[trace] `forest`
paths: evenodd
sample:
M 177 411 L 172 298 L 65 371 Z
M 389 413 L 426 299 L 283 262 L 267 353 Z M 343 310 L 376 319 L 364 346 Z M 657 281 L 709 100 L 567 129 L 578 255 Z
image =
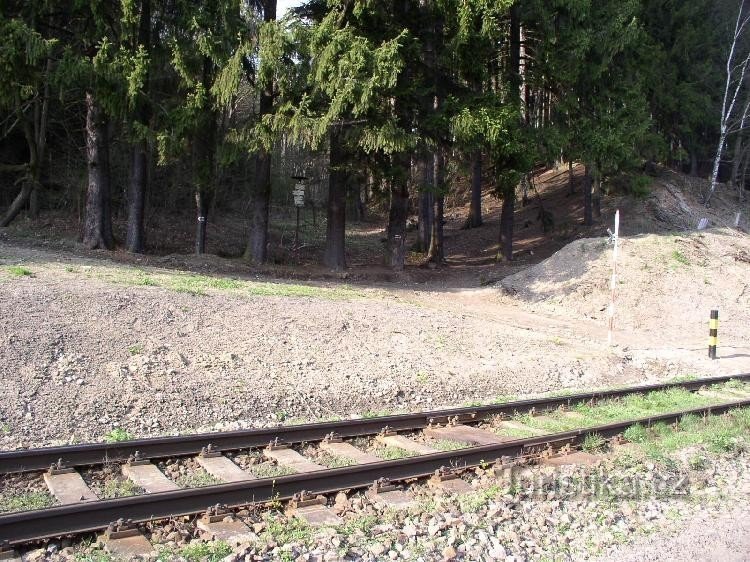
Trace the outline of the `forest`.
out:
M 455 169 L 470 177 L 468 229 L 483 225 L 482 191 L 490 188 L 502 203 L 497 259 L 513 260 L 514 210 L 531 198 L 530 179 L 536 171 L 555 165 L 570 167 L 572 195 L 583 198 L 583 225 L 600 221 L 602 200 L 615 186 L 637 197 L 649 170 L 658 165 L 707 178 L 706 205 L 718 181 L 728 182 L 743 198 L 750 152 L 746 130 L 749 9 L 742 0 L 311 0 L 281 15 L 274 0 L 5 0 L 0 5 L 0 227 L 53 210 L 76 224 L 85 248 L 150 253 L 154 241 L 146 236 L 149 215 L 178 212 L 194 224 L 194 252 L 206 253 L 209 224 L 228 208 L 245 215 L 244 259 L 256 265 L 273 260 L 276 249 L 270 233 L 277 207 L 289 205 L 296 182 L 306 187 L 306 205 L 319 205 L 326 232 L 322 263 L 333 271 L 347 268 L 347 222 L 373 211 L 385 219 L 383 263 L 399 272 L 408 252 L 416 251 L 437 268 L 444 262 L 444 200 L 455 188 Z M 573 162 L 585 167 L 584 180 L 577 191 L 572 180 Z M 418 233 L 416 247 L 407 247 L 406 233 L 413 221 Z M 116 240 L 112 217 L 121 217 L 125 227 Z

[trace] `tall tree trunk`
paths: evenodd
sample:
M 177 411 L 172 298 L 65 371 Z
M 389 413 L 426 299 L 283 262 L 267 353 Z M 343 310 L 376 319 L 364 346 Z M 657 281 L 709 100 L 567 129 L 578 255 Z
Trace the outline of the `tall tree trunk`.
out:
M 475 150 L 471 156 L 471 200 L 469 217 L 466 224 L 466 228 L 477 228 L 483 225 L 482 212 L 482 155 L 480 150 Z
M 729 183 L 730 187 L 735 187 L 739 185 L 738 177 L 741 165 L 742 156 L 744 151 L 743 138 L 742 131 L 737 136 L 735 143 L 734 149 L 732 166 Z
M 23 113 L 19 111 L 18 116 L 21 122 L 29 151 L 29 161 L 27 165 L 18 167 L 19 171 L 24 171 L 25 175 L 20 181 L 22 184 L 21 190 L 14 199 L 0 222 L 0 227 L 6 227 L 10 225 L 27 203 L 34 188 L 36 172 L 38 169 L 38 153 L 32 127 L 28 120 Z
M 195 251 L 197 255 L 201 255 L 205 254 L 206 248 L 207 230 L 207 226 L 209 206 L 209 198 L 205 190 L 198 188 L 195 193 L 195 198 L 197 214 L 195 246 Z
M 256 264 L 261 264 L 266 262 L 268 258 L 268 243 L 271 185 L 271 153 L 262 149 L 256 156 L 256 164 L 255 177 L 250 198 L 251 211 L 250 222 L 250 234 L 247 248 L 245 254 L 245 258 Z
M 511 7 L 510 14 L 510 63 L 509 73 L 514 94 L 519 102 L 524 88 L 524 78 L 521 65 L 521 24 L 518 2 Z M 513 243 L 516 185 L 511 185 L 504 188 L 500 227 L 499 244 L 502 257 L 507 261 L 513 261 Z M 521 127 L 525 126 L 525 120 L 521 117 Z
M 94 96 L 91 92 L 86 92 L 86 147 L 88 171 L 88 184 L 86 196 L 85 216 L 83 226 L 83 244 L 90 249 L 112 249 L 114 242 L 111 226 L 110 185 L 108 123 L 105 115 Z
M 204 254 L 206 250 L 207 224 L 209 211 L 212 198 L 215 192 L 215 162 L 217 115 L 210 107 L 204 107 L 200 119 L 199 127 L 194 133 L 193 157 L 196 211 L 197 216 L 195 250 L 198 255 Z M 213 63 L 208 57 L 204 57 L 202 79 L 204 91 L 208 92 L 211 86 L 213 73 Z
M 584 226 L 593 226 L 593 187 L 592 168 L 590 165 L 586 165 L 585 170 L 585 177 L 583 193 L 584 193 Z
M 501 255 L 505 261 L 513 261 L 513 238 L 514 228 L 515 196 L 515 188 L 505 189 L 501 211 L 500 235 L 499 242 Z
M 265 263 L 268 259 L 270 206 L 271 192 L 271 152 L 265 148 L 260 150 L 256 158 L 256 175 L 250 196 L 251 215 L 249 239 L 245 254 L 245 258 L 256 264 Z M 274 84 L 269 82 L 261 91 L 259 103 L 259 120 L 273 112 Z M 277 4 L 276 0 L 263 0 L 263 14 L 264 22 L 268 23 L 276 20 Z
M 324 260 L 325 265 L 334 271 L 341 271 L 346 268 L 345 247 L 346 202 L 346 189 L 345 172 L 342 168 L 344 163 L 341 142 L 341 131 L 330 130 L 330 155 L 329 184 L 327 214 L 326 245 Z
M 143 253 L 145 249 L 145 196 L 148 179 L 148 167 L 147 144 L 145 140 L 139 140 L 132 146 L 132 154 L 128 195 L 128 215 L 126 249 L 132 253 Z
M 406 244 L 406 224 L 408 216 L 408 207 L 409 197 L 408 184 L 405 173 L 391 179 L 390 190 L 390 201 L 388 225 L 388 262 L 394 271 L 403 271 L 405 266 Z M 403 162 L 404 156 L 395 154 L 394 159 L 402 161 L 401 171 L 405 172 L 408 164 Z
M 14 199 L 3 217 L 0 221 L 0 227 L 8 227 L 16 217 L 23 209 L 25 207 L 33 189 L 33 184 L 28 177 L 23 179 L 21 191 L 18 194 Z
M 694 150 L 690 152 L 690 170 L 689 175 L 694 177 L 698 176 L 698 160 L 696 152 Z
M 126 247 L 129 252 L 142 254 L 145 250 L 145 202 L 148 185 L 148 144 L 144 138 L 133 142 L 132 148 L 130 178 L 128 189 L 128 211 Z M 138 44 L 144 49 L 146 53 L 150 53 L 151 37 L 151 10 L 150 0 L 141 0 L 138 40 Z M 150 112 L 145 100 L 138 100 L 134 119 L 142 126 L 147 127 L 150 116 Z M 144 80 L 148 86 L 148 74 Z M 205 249 L 205 236 L 203 246 Z
M 422 174 L 421 189 L 419 195 L 419 250 L 427 254 L 430 247 L 433 229 L 434 215 L 434 175 L 433 154 L 427 153 L 421 156 L 421 164 Z
M 39 214 L 39 196 L 41 189 L 42 170 L 44 165 L 47 145 L 47 131 L 49 100 L 49 78 L 52 68 L 52 60 L 47 59 L 46 70 L 42 101 L 34 100 L 32 113 L 33 125 L 21 110 L 18 111 L 18 118 L 23 129 L 29 153 L 29 161 L 26 167 L 26 173 L 21 190 L 12 203 L 0 221 L 0 227 L 7 227 L 17 216 L 28 202 L 31 218 L 37 218 Z
M 433 230 L 430 247 L 427 260 L 440 266 L 445 261 L 444 240 L 444 158 L 441 150 L 439 149 L 434 152 L 433 161 L 436 193 L 435 200 L 435 216 L 433 222 Z
M 737 186 L 738 190 L 739 201 L 743 202 L 745 198 L 746 184 L 746 180 L 748 169 L 749 164 L 750 166 L 750 146 L 746 146 L 742 159 L 743 162 Z
M 598 163 L 593 177 L 592 198 L 592 213 L 594 218 L 599 219 L 601 218 L 601 200 L 602 196 L 601 183 L 601 168 Z

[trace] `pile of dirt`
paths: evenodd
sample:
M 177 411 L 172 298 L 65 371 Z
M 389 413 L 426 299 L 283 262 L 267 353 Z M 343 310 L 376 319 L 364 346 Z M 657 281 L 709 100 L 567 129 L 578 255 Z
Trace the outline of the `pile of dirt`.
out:
M 750 237 L 730 228 L 679 234 L 650 234 L 622 238 L 618 270 L 616 319 L 618 330 L 633 334 L 645 334 L 662 341 L 694 341 L 706 335 L 709 312 L 716 307 L 720 310 L 722 322 L 720 336 L 726 342 L 746 342 L 750 337 Z M 589 239 L 575 241 L 541 263 L 503 279 L 500 283 L 506 294 L 537 310 L 573 317 L 592 319 L 606 326 L 612 268 L 612 247 L 607 238 Z
M 622 232 L 627 235 L 661 232 L 697 230 L 702 220 L 706 220 L 706 226 L 710 228 L 734 228 L 746 232 L 750 231 L 750 197 L 746 197 L 741 202 L 737 191 L 724 184 L 718 184 L 715 192 L 711 197 L 709 207 L 705 203 L 705 198 L 709 190 L 709 183 L 707 179 L 681 174 L 668 169 L 661 169 L 649 187 L 647 196 L 641 199 L 635 198 L 631 195 L 608 197 L 604 203 L 605 224 L 611 224 L 615 210 L 620 209 L 623 214 Z

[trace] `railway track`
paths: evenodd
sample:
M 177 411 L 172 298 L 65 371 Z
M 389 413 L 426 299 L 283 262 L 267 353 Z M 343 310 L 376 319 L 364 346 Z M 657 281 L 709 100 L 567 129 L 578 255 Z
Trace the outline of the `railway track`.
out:
M 706 388 L 733 380 L 750 383 L 750 374 L 740 375 L 654 385 L 421 413 L 254 430 L 137 440 L 112 444 L 101 443 L 5 452 L 0 453 L 0 474 L 44 472 L 44 481 L 62 505 L 51 508 L 0 515 L 0 543 L 9 557 L 10 548 L 57 537 L 73 536 L 109 528 L 106 535 L 115 550 L 119 541 L 146 540 L 138 535 L 137 523 L 187 515 L 201 515 L 202 528 L 218 537 L 218 527 L 229 525 L 238 533 L 245 524 L 231 518 L 231 510 L 247 505 L 290 500 L 293 512 L 312 522 L 336 522 L 336 517 L 327 511 L 325 493 L 366 488 L 372 500 L 392 505 L 408 504 L 408 496 L 395 484 L 431 476 L 435 484 L 461 490 L 460 472 L 471 467 L 496 463 L 504 464 L 566 448 L 580 447 L 588 434 L 611 438 L 637 424 L 674 423 L 686 415 L 722 414 L 736 408 L 750 407 L 750 395 L 744 392 L 729 402 L 613 423 L 524 438 L 508 438 L 475 426 L 489 419 L 507 419 L 522 414 L 539 414 L 584 403 L 623 398 L 627 396 L 676 389 L 720 395 Z M 122 472 L 148 493 L 124 498 L 100 500 L 87 486 L 78 469 L 104 464 L 122 463 Z M 176 457 L 193 457 L 210 474 L 224 483 L 205 487 L 180 489 L 152 461 Z M 263 454 L 295 473 L 274 478 L 256 478 L 242 469 L 224 453 L 263 447 Z M 346 442 L 348 438 L 368 436 L 417 456 L 385 461 Z M 328 469 L 298 453 L 291 445 L 316 442 L 330 454 L 351 459 L 355 465 Z M 429 437 L 459 442 L 464 448 L 442 452 L 403 433 L 423 432 Z

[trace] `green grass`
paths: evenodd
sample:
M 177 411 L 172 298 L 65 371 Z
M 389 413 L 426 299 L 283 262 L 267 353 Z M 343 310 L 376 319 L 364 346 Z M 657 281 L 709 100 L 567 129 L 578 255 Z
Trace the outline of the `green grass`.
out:
M 7 266 L 7 271 L 10 275 L 19 277 L 30 276 L 34 275 L 32 271 L 22 266 Z
M 677 250 L 676 250 L 672 252 L 671 256 L 674 261 L 680 264 L 685 266 L 690 265 L 690 262 L 688 258 L 681 252 Z
M 251 471 L 253 475 L 260 479 L 267 478 L 275 478 L 292 474 L 294 474 L 294 471 L 286 467 L 270 463 L 263 463 L 251 466 Z
M 55 505 L 55 500 L 48 492 L 27 492 L 13 495 L 0 495 L 0 512 L 12 512 L 34 510 L 46 508 Z
M 492 500 L 504 493 L 499 485 L 494 485 L 487 488 L 488 489 L 479 490 L 458 496 L 458 502 L 462 513 L 476 513 L 486 506 Z
M 346 457 L 334 455 L 326 452 L 321 452 L 317 458 L 317 462 L 328 468 L 339 468 L 343 467 L 350 466 L 357 464 L 355 461 Z
M 218 562 L 232 553 L 232 547 L 227 543 L 223 541 L 216 541 L 204 542 L 196 541 L 177 549 L 161 549 L 158 554 L 157 561 L 164 562 L 175 560 L 183 560 L 187 562 Z
M 735 453 L 750 450 L 750 409 L 736 409 L 724 416 L 708 416 L 704 418 L 692 415 L 683 417 L 681 421 L 674 426 L 663 424 L 656 424 L 648 428 L 640 425 L 634 426 L 624 432 L 625 439 L 641 448 L 648 457 L 658 460 L 666 460 L 671 452 L 693 446 L 700 446 L 712 453 Z
M 314 540 L 314 529 L 302 520 L 295 518 L 286 519 L 270 513 L 264 517 L 266 525 L 266 529 L 261 535 L 261 539 L 266 542 L 274 541 L 278 544 L 282 545 L 290 543 L 296 543 L 304 545 L 311 545 Z
M 340 285 L 335 287 L 254 281 L 248 281 L 195 274 L 155 272 L 148 273 L 144 270 L 125 268 L 103 269 L 97 274 L 98 278 L 112 283 L 136 286 L 156 286 L 177 292 L 201 296 L 205 296 L 211 291 L 229 292 L 243 296 L 295 297 L 335 300 L 361 298 L 364 294 L 347 285 Z
M 579 418 L 566 417 L 563 412 L 555 412 L 545 415 L 542 419 L 528 415 L 517 417 L 518 421 L 530 427 L 551 432 L 560 432 L 582 427 L 599 425 L 657 414 L 666 413 L 711 405 L 723 401 L 720 399 L 704 396 L 682 389 L 672 389 L 664 391 L 653 392 L 642 395 L 630 395 L 620 399 L 597 402 L 592 405 L 586 404 L 579 404 L 573 407 L 573 411 L 579 414 Z
M 224 483 L 204 470 L 200 469 L 192 473 L 181 475 L 174 480 L 181 488 L 194 488 L 210 486 L 221 484 Z
M 446 440 L 437 440 L 433 443 L 430 443 L 433 447 L 441 451 L 452 451 L 466 448 L 467 446 L 464 444 L 456 441 Z
M 133 345 L 128 347 L 128 351 L 131 356 L 140 355 L 144 350 L 144 345 L 139 343 Z
M 104 437 L 105 442 L 110 443 L 115 443 L 124 441 L 128 441 L 134 439 L 134 438 L 130 433 L 125 430 L 121 428 L 114 428 L 109 432 Z
M 384 447 L 380 447 L 375 450 L 375 454 L 385 460 L 394 460 L 417 456 L 417 453 L 416 453 L 395 447 L 389 446 Z
M 584 439 L 582 447 L 585 452 L 592 453 L 598 452 L 602 450 L 606 444 L 606 439 L 601 436 L 597 434 L 587 434 Z
M 101 492 L 103 499 L 111 499 L 139 495 L 145 492 L 144 490 L 128 479 L 115 477 L 106 481 Z

